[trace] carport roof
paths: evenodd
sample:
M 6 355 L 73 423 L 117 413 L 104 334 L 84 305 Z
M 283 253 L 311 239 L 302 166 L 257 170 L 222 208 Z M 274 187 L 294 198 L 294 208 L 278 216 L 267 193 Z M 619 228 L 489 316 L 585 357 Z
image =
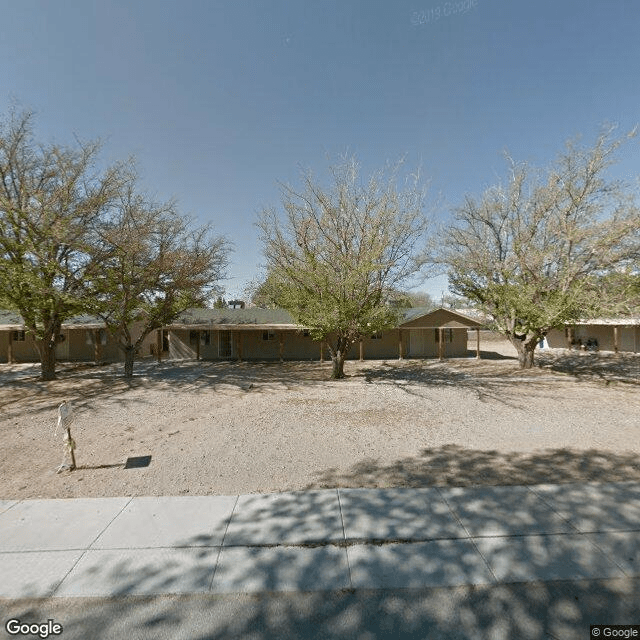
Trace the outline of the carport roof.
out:
M 624 317 L 610 318 L 582 319 L 572 324 L 579 325 L 594 325 L 617 326 L 629 326 L 640 325 L 640 316 L 638 315 Z

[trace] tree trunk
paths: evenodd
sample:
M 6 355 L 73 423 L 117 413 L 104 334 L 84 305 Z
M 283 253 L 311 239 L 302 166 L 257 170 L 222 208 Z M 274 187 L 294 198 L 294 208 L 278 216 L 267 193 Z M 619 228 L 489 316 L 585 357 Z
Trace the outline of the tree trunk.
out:
M 352 343 L 352 342 L 347 336 L 338 336 L 335 350 L 329 343 L 329 348 L 332 361 L 332 379 L 341 379 L 345 377 L 344 370 L 344 364 L 346 356 Z
M 540 339 L 532 339 L 526 342 L 515 337 L 510 339 L 518 353 L 519 369 L 527 369 L 533 367 L 535 349 Z
M 341 379 L 345 377 L 344 370 L 344 366 L 345 356 L 344 351 L 340 350 L 336 350 L 332 356 L 332 379 Z
M 131 379 L 133 375 L 134 360 L 135 354 L 135 348 L 132 346 L 128 346 L 125 350 L 124 376 L 126 379 Z
M 47 381 L 54 380 L 56 377 L 56 363 L 55 344 L 50 341 L 46 340 L 41 341 L 37 341 L 37 345 L 41 360 L 41 374 L 42 380 Z

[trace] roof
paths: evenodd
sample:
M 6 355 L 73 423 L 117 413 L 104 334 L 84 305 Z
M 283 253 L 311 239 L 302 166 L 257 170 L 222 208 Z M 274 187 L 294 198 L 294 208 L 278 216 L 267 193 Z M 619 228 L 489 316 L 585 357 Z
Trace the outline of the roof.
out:
M 0 309 L 0 325 L 5 329 L 23 329 L 23 322 L 21 316 L 13 311 Z
M 296 323 L 290 312 L 283 309 L 265 309 L 254 307 L 242 309 L 217 309 L 195 308 L 189 309 L 181 314 L 171 323 L 171 327 L 187 329 L 196 328 L 202 329 L 239 330 L 257 330 L 300 329 L 305 328 Z M 430 311 L 422 306 L 403 310 L 400 326 L 404 328 L 431 328 L 436 327 L 459 328 L 477 328 L 483 326 L 480 322 L 458 312 L 442 308 Z M 93 316 L 83 315 L 67 319 L 62 325 L 63 329 L 100 328 L 105 326 L 101 319 Z M 7 310 L 0 310 L 0 328 L 5 330 L 22 329 L 24 325 L 20 314 Z
M 405 314 L 404 321 L 399 325 L 403 328 L 481 328 L 486 324 L 458 312 L 449 309 L 439 308 L 425 313 L 425 309 L 412 309 L 406 310 L 417 312 L 412 314 Z
M 82 328 L 86 329 L 95 328 L 105 328 L 105 323 L 99 318 L 94 316 L 82 315 L 65 320 L 62 324 L 62 329 L 73 328 Z M 16 312 L 8 310 L 0 310 L 0 329 L 9 330 L 20 330 L 24 329 L 24 322 L 22 317 Z
M 570 324 L 581 325 L 593 325 L 624 326 L 640 325 L 640 316 L 627 316 L 629 317 L 606 318 L 586 319 L 577 321 Z
M 241 309 L 203 309 L 197 308 L 189 309 L 178 316 L 171 326 L 177 328 L 192 328 L 196 327 L 203 328 L 229 329 L 240 330 L 285 328 L 290 329 L 296 329 L 300 328 L 289 312 L 283 309 L 264 309 L 256 307 Z

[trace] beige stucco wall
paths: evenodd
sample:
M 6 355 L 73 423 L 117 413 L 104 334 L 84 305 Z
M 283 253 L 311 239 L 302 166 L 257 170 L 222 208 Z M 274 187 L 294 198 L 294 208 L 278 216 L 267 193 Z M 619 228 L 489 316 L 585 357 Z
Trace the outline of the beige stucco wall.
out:
M 24 341 L 12 341 L 12 351 L 14 362 L 35 362 L 39 361 L 39 355 L 33 339 L 26 333 Z M 7 363 L 7 358 L 10 331 L 2 330 L 0 333 L 0 362 Z
M 231 331 L 231 354 L 226 358 L 220 358 L 219 349 L 220 331 L 210 330 L 209 345 L 201 338 L 199 355 L 202 360 L 237 359 L 240 339 L 242 360 L 280 360 L 280 335 L 283 336 L 283 360 L 318 360 L 320 356 L 320 343 L 296 330 L 273 331 L 273 340 L 263 340 L 263 330 L 251 330 Z M 434 329 L 402 329 L 403 357 L 438 357 L 438 352 Z M 386 332 L 378 339 L 368 337 L 363 339 L 364 359 L 397 359 L 399 355 L 399 340 L 398 329 L 393 329 Z M 173 329 L 168 332 L 169 350 L 162 353 L 163 359 L 195 359 L 197 354 L 195 340 L 188 329 Z M 462 328 L 451 329 L 453 342 L 446 341 L 445 357 L 464 357 L 468 355 L 467 346 L 467 330 Z M 156 335 L 154 331 L 149 340 L 145 341 L 144 354 L 155 353 Z M 355 341 L 351 346 L 347 355 L 347 359 L 355 360 L 360 358 L 359 342 Z M 325 346 L 324 357 L 329 359 L 329 351 Z M 411 334 L 419 338 L 412 340 Z
M 65 337 L 64 341 L 56 345 L 56 361 L 95 362 L 95 330 L 82 328 L 63 328 L 61 333 Z M 12 341 L 13 358 L 15 362 L 38 362 L 40 358 L 33 339 L 27 334 L 25 341 Z M 105 329 L 105 342 L 100 345 L 100 362 L 106 363 L 123 361 L 124 357 L 122 352 L 119 348 L 117 341 Z M 1 330 L 0 335 L 0 362 L 6 363 L 9 339 L 9 331 Z M 138 358 L 149 354 L 148 346 L 143 345 Z M 155 331 L 144 343 L 155 341 Z M 131 331 L 135 337 L 137 328 L 135 324 Z
M 403 331 L 404 336 L 410 333 L 408 341 L 408 357 L 438 357 L 439 353 L 438 346 L 436 339 L 436 333 L 437 329 L 431 328 L 426 329 L 414 329 L 410 331 Z M 450 330 L 444 329 L 445 348 L 444 353 L 445 357 L 465 357 L 468 355 L 467 344 L 467 328 L 455 328 Z
M 59 361 L 72 361 L 95 362 L 95 346 L 96 334 L 94 329 L 63 329 L 62 333 L 65 337 L 64 342 L 60 343 L 56 346 L 56 359 Z M 123 357 L 116 340 L 110 336 L 104 329 L 100 338 L 99 361 L 105 363 L 122 361 Z
M 284 360 L 301 360 L 320 359 L 320 344 L 301 332 L 293 330 L 273 331 L 273 340 L 263 340 L 263 330 L 252 330 L 226 331 L 210 330 L 208 343 L 201 337 L 199 354 L 201 359 L 206 360 L 229 359 L 237 359 L 240 351 L 243 360 L 280 360 L 280 335 L 283 339 L 282 355 Z M 198 337 L 191 337 L 191 330 L 185 329 L 177 329 L 169 331 L 169 352 L 163 352 L 163 358 L 182 359 L 196 358 L 197 352 L 195 341 Z M 230 334 L 231 342 L 231 354 L 226 358 L 220 355 L 220 341 L 223 333 Z M 206 334 L 203 329 L 201 336 Z

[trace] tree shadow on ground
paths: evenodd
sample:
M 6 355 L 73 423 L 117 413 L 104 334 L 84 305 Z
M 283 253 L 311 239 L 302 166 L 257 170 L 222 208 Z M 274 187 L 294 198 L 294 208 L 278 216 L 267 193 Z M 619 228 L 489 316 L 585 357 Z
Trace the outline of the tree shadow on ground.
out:
M 474 450 L 451 444 L 436 448 L 423 449 L 418 457 L 406 457 L 387 464 L 382 464 L 372 459 L 358 461 L 347 472 L 330 468 L 318 473 L 315 481 L 305 488 L 309 489 L 341 487 L 409 487 L 454 486 L 530 485 L 543 483 L 562 484 L 578 482 L 606 482 L 640 480 L 640 455 L 636 453 L 623 454 L 594 449 L 582 451 L 567 448 L 546 450 L 534 453 L 505 453 L 493 450 Z
M 517 355 L 507 355 L 500 351 L 496 351 L 488 349 L 480 349 L 480 359 L 487 360 L 504 360 L 517 361 Z M 475 349 L 468 349 L 467 352 L 466 357 L 471 358 L 475 358 L 477 353 Z
M 451 387 L 471 393 L 481 402 L 495 402 L 515 408 L 522 408 L 527 401 L 515 378 L 525 375 L 527 383 L 527 395 L 537 392 L 548 392 L 551 386 L 547 380 L 541 379 L 538 370 L 523 374 L 509 363 L 501 364 L 463 359 L 452 359 L 443 361 L 431 360 L 415 360 L 405 361 L 401 364 L 384 362 L 375 366 L 362 366 L 359 371 L 367 384 L 389 384 L 411 395 L 423 398 L 429 389 Z
M 127 380 L 122 376 L 123 364 L 95 365 L 84 363 L 67 363 L 59 369 L 56 381 L 43 382 L 39 378 L 39 365 L 28 366 L 0 365 L 0 382 L 10 391 L 0 399 L 0 411 L 7 417 L 28 410 L 36 413 L 51 411 L 64 399 L 72 400 L 75 409 L 80 411 L 98 399 L 109 399 L 125 406 L 145 403 L 144 396 L 130 392 L 150 390 L 185 391 L 200 393 L 228 391 L 260 393 L 281 389 L 290 389 L 327 383 L 330 372 L 331 363 L 297 361 L 293 362 L 247 362 L 175 360 L 158 363 L 148 360 L 136 363 L 133 379 Z
M 357 638 L 364 640 L 508 640 L 516 638 L 531 640 L 583 640 L 589 637 L 591 624 L 629 624 L 637 621 L 640 601 L 640 578 L 611 580 L 588 580 L 423 589 L 311 593 L 275 593 L 220 595 L 181 595 L 100 599 L 82 598 L 0 602 L 3 621 L 14 618 L 30 623 L 52 619 L 63 624 L 65 640 L 114 640 L 119 637 L 146 640 L 185 638 L 196 640 L 332 640 Z
M 599 352 L 577 352 L 564 350 L 559 353 L 547 352 L 541 352 L 536 355 L 536 362 L 538 366 L 549 371 L 571 375 L 577 379 L 590 380 L 588 379 L 601 380 L 608 382 L 621 382 L 631 384 L 640 385 L 640 354 Z
M 437 490 L 420 496 L 415 492 L 361 494 L 348 505 L 333 491 L 248 496 L 241 507 L 232 501 L 224 514 L 220 513 L 208 532 L 177 540 L 173 547 L 131 550 L 128 560 L 116 551 L 113 558 L 89 552 L 74 568 L 77 580 L 112 587 L 108 598 L 64 598 L 0 601 L 4 621 L 14 617 L 29 623 L 52 619 L 64 625 L 64 639 L 163 638 L 193 638 L 199 640 L 297 638 L 345 638 L 487 640 L 522 638 L 530 640 L 575 640 L 588 637 L 590 624 L 629 624 L 640 614 L 640 576 L 624 575 L 599 547 L 574 532 L 567 535 L 557 528 L 563 519 L 532 490 L 449 496 Z M 637 531 L 640 496 L 637 485 L 608 500 L 608 487 L 576 487 L 572 506 L 584 514 L 615 522 L 615 512 L 632 517 Z M 348 539 L 349 524 L 388 521 L 403 517 L 409 526 L 426 521 L 426 529 L 456 526 L 458 534 L 424 532 L 423 542 L 362 545 L 362 539 Z M 480 556 L 483 540 L 455 525 L 454 512 L 461 518 L 471 510 L 477 530 L 516 521 L 526 529 L 487 539 L 490 547 Z M 536 576 L 567 572 L 566 564 L 574 564 L 573 577 L 555 579 Z M 174 595 L 186 586 L 206 593 Z M 520 577 L 502 580 L 498 577 L 503 569 Z M 143 596 L 144 591 L 155 590 L 168 595 Z M 554 498 L 564 505 L 565 492 L 559 492 Z

